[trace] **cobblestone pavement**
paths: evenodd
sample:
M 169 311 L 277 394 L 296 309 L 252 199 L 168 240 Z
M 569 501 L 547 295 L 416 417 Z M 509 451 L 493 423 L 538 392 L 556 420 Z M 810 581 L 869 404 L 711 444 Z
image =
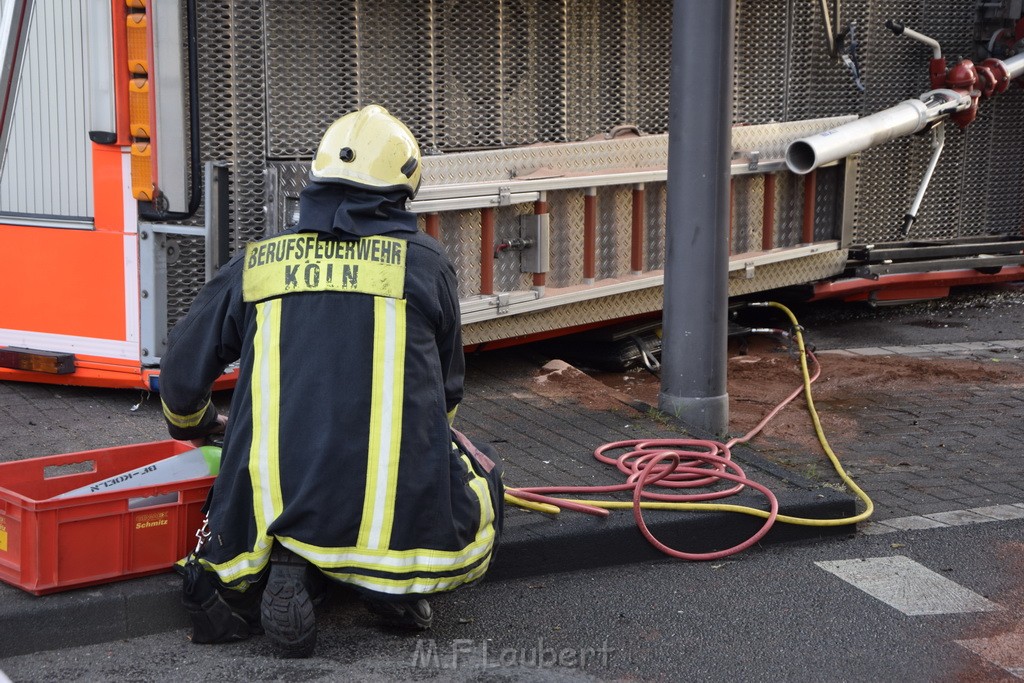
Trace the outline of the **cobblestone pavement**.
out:
M 861 526 L 863 532 L 878 533 L 904 528 L 920 528 L 1024 517 L 1024 474 L 1021 444 L 1024 433 L 1024 386 L 1014 381 L 993 384 L 938 386 L 931 384 L 879 396 L 876 402 L 857 407 L 857 422 L 862 436 L 834 444 L 849 474 L 869 493 L 877 508 L 871 524 Z M 1024 364 L 1024 340 L 889 347 L 866 347 L 821 353 L 822 362 L 827 364 L 829 355 L 902 356 L 927 359 L 955 359 Z

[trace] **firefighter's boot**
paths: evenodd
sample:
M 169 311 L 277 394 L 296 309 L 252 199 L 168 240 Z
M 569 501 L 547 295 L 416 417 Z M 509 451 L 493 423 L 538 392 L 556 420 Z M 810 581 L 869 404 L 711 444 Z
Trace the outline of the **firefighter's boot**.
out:
M 422 598 L 418 599 L 401 601 L 392 601 L 369 598 L 364 598 L 364 603 L 369 611 L 381 618 L 382 622 L 389 626 L 424 630 L 429 629 L 432 623 L 433 615 L 432 609 L 428 601 Z
M 313 600 L 307 587 L 307 572 L 311 567 L 308 562 L 276 543 L 271 556 L 269 576 L 263 593 L 261 605 L 261 618 L 264 631 L 281 657 L 290 658 L 304 658 L 312 655 L 316 642 L 316 627 Z
M 208 573 L 202 569 L 198 562 L 193 561 L 186 564 L 183 569 L 183 603 L 191 621 L 193 629 L 190 638 L 194 644 L 210 644 L 236 642 L 247 639 L 252 634 L 245 618 L 234 612 L 218 591 Z

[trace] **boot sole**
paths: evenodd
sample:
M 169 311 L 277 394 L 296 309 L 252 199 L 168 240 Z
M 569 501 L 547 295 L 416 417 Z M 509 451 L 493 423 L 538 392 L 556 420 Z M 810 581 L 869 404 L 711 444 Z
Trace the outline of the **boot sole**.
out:
M 316 642 L 316 628 L 313 602 L 301 581 L 306 567 L 299 565 L 272 564 L 269 579 L 261 600 L 261 618 L 263 629 L 274 645 L 280 656 L 287 658 L 304 658 L 312 655 Z

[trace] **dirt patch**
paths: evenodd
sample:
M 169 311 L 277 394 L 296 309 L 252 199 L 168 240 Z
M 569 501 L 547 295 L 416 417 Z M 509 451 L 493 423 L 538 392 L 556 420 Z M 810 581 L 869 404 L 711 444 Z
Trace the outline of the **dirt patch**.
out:
M 600 411 L 619 410 L 627 407 L 632 398 L 614 387 L 601 382 L 562 360 L 554 359 L 542 366 L 533 377 L 529 388 L 535 393 L 560 403 L 575 402 L 591 410 Z
M 921 359 L 903 356 L 850 356 L 824 352 L 819 357 L 822 373 L 812 386 L 812 397 L 828 441 L 835 447 L 858 438 L 863 433 L 858 421 L 862 409 L 904 394 L 925 391 L 959 393 L 965 386 L 1024 385 L 1024 364 L 939 358 Z M 742 354 L 739 349 L 730 349 L 727 378 L 730 434 L 740 436 L 754 428 L 770 410 L 803 385 L 798 358 L 787 349 L 772 341 L 751 342 Z M 643 368 L 621 373 L 596 372 L 587 374 L 558 359 L 538 370 L 531 389 L 555 401 L 576 401 L 594 410 L 621 409 L 626 405 L 658 407 L 661 380 Z M 767 424 L 754 441 L 762 452 L 807 453 L 809 461 L 816 458 L 821 449 L 802 394 Z

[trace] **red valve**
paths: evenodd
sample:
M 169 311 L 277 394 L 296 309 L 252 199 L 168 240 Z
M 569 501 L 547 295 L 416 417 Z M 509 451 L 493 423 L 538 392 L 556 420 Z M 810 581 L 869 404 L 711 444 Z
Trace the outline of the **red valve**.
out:
M 952 115 L 951 119 L 962 129 L 974 121 L 977 115 L 981 91 L 976 88 L 979 81 L 978 71 L 972 60 L 964 59 L 950 69 L 946 76 L 946 87 L 969 95 L 972 101 L 970 108 Z
M 1010 84 L 1009 74 L 1004 63 L 998 59 L 990 58 L 983 61 L 978 67 L 979 74 L 985 82 L 982 89 L 984 97 L 989 97 L 1003 92 L 1007 90 Z

